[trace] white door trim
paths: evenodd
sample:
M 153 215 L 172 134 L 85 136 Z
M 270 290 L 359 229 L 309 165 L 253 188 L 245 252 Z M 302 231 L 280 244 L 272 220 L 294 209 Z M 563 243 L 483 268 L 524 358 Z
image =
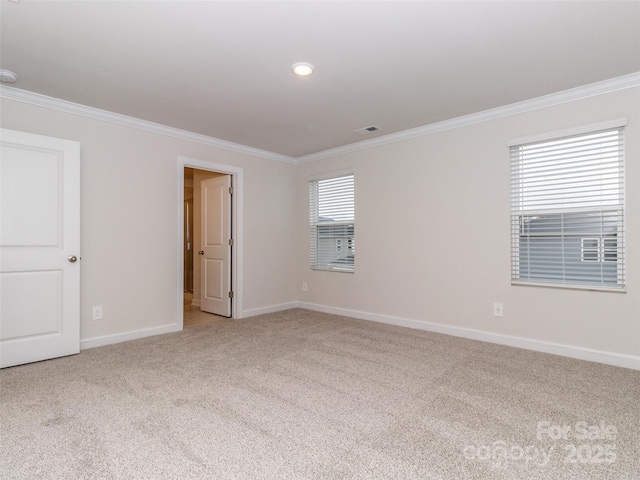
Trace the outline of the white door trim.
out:
M 232 237 L 234 241 L 232 252 L 232 290 L 234 294 L 232 305 L 232 319 L 242 319 L 243 305 L 243 294 L 242 290 L 243 280 L 243 168 L 210 162 L 202 160 L 179 156 L 177 160 L 177 265 L 177 323 L 180 329 L 183 329 L 183 273 L 184 265 L 183 250 L 184 234 L 183 230 L 184 220 L 183 204 L 184 200 L 184 168 L 188 167 L 208 171 L 232 175 L 233 194 L 231 199 L 232 211 Z

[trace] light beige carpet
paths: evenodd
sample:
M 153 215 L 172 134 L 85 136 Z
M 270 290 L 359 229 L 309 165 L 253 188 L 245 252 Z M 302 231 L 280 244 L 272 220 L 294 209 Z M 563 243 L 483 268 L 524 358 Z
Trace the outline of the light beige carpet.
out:
M 84 351 L 75 356 L 7 369 L 0 372 L 1 438 L 0 477 L 4 479 L 189 479 L 511 479 L 631 480 L 640 478 L 639 429 L 640 372 L 452 337 L 296 309 L 252 318 L 193 328 L 180 332 Z

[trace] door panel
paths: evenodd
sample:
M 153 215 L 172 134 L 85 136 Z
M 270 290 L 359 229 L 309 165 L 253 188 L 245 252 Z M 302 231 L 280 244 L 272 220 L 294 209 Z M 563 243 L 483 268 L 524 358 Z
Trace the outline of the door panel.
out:
M 228 296 L 228 290 L 225 292 L 225 285 L 223 273 L 224 273 L 224 266 L 222 261 L 218 259 L 205 259 L 206 267 L 205 265 L 206 276 L 204 288 L 204 294 L 207 299 L 219 301 L 224 299 L 225 295 Z
M 44 246 L 59 247 L 61 239 L 61 216 L 59 215 L 61 203 L 63 158 L 56 151 L 43 151 L 25 146 L 5 145 L 3 141 L 2 150 L 2 204 L 1 209 L 2 227 L 0 243 L 3 247 L 15 247 Z
M 60 293 L 62 285 L 62 271 L 40 271 L 38 272 L 24 272 L 2 273 L 0 277 L 2 288 L 2 317 L 2 329 L 0 333 L 0 340 L 6 340 L 39 335 L 48 335 L 54 333 L 61 333 L 62 323 L 61 319 L 62 307 Z M 32 302 L 33 290 L 38 292 L 38 302 Z
M 79 352 L 79 291 L 80 271 L 79 260 L 73 263 L 68 260 L 70 256 L 80 257 L 79 229 L 80 215 L 80 149 L 78 143 L 65 140 L 2 129 L 0 147 L 0 202 L 1 206 L 0 251 L 0 366 L 4 367 L 72 354 Z
M 231 317 L 231 299 L 229 295 L 231 288 L 231 248 L 230 244 L 231 234 L 231 195 L 229 191 L 231 184 L 231 175 L 225 175 L 201 181 L 201 219 L 202 231 L 201 246 L 203 253 L 201 276 L 201 310 L 223 316 Z

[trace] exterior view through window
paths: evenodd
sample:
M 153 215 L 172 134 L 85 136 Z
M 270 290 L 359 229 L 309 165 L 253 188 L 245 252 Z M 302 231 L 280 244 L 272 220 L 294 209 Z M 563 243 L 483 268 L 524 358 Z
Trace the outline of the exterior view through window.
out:
M 511 231 L 512 283 L 625 290 L 624 147 L 624 129 L 620 127 L 546 141 L 511 146 Z
M 336 177 L 310 181 L 310 247 L 311 269 L 347 272 L 354 272 L 355 260 L 354 186 L 354 174 L 349 174 Z

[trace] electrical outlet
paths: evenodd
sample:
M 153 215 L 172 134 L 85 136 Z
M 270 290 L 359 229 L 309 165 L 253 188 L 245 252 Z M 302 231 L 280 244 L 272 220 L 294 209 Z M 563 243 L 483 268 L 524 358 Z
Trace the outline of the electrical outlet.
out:
M 303 282 L 302 285 L 302 291 L 308 291 L 308 287 L 307 282 Z
M 499 317 L 503 317 L 504 315 L 503 303 L 494 303 L 494 307 L 493 312 L 494 310 L 494 316 Z
M 94 306 L 92 312 L 92 316 L 93 320 L 99 320 L 103 318 L 102 306 Z

